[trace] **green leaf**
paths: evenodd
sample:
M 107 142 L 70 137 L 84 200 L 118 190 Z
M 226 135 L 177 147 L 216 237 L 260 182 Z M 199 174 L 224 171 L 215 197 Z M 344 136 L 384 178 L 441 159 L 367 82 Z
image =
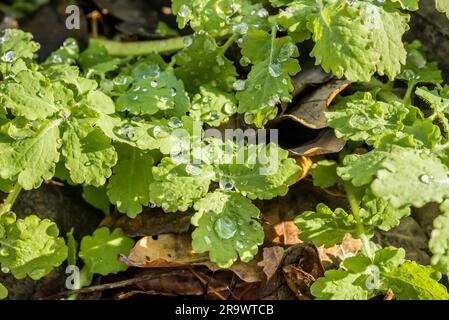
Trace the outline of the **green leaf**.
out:
M 40 46 L 37 42 L 33 41 L 33 34 L 17 29 L 5 29 L 0 36 L 0 57 L 1 55 L 0 67 L 4 73 L 5 64 L 13 62 L 19 59 L 30 59 L 34 58 L 35 54 L 40 48 Z
M 58 237 L 59 231 L 56 224 L 47 219 L 41 219 L 34 215 L 27 216 L 26 218 L 16 220 L 14 215 L 1 216 L 0 225 L 4 228 L 4 233 L 0 238 L 0 263 L 3 271 L 9 270 L 16 279 L 24 279 L 27 275 L 34 280 L 38 280 L 51 272 L 53 268 L 58 267 L 67 257 L 67 249 L 63 237 Z
M 73 228 L 66 234 L 67 242 L 67 250 L 68 248 L 67 263 L 69 265 L 76 265 L 77 261 L 78 253 L 78 243 L 73 234 L 74 230 Z
M 78 67 L 66 64 L 55 64 L 51 65 L 46 65 L 42 72 L 49 80 L 54 81 L 58 81 L 63 83 L 71 89 L 75 93 L 76 91 L 79 97 L 89 92 L 87 99 L 89 102 L 93 102 L 104 103 L 98 98 L 101 98 L 99 91 L 94 91 L 97 87 L 97 82 L 94 80 L 87 79 L 80 76 Z M 96 98 L 95 100 L 91 100 L 92 98 Z
M 376 101 L 371 92 L 358 92 L 353 95 L 346 97 L 336 104 L 332 106 L 326 114 L 330 127 L 335 129 L 336 136 L 345 140 L 360 141 L 365 141 L 372 146 L 379 138 L 379 134 L 387 132 L 396 132 L 401 130 L 405 127 L 403 123 L 409 111 L 408 108 L 399 102 L 393 101 L 387 103 L 380 101 Z
M 279 11 L 278 21 L 281 26 L 288 31 L 289 36 L 297 43 L 303 42 L 311 37 L 311 31 L 307 29 L 307 25 L 312 18 L 319 14 L 323 5 L 321 0 L 296 0 L 294 1 L 276 1 L 275 6 L 281 6 L 290 5 L 285 9 Z
M 183 83 L 177 79 L 172 73 L 166 72 L 159 72 L 155 75 L 135 82 L 127 91 L 117 99 L 117 111 L 128 111 L 133 114 L 137 115 L 144 114 L 152 115 L 155 114 L 161 110 L 174 110 L 176 102 L 180 103 L 179 108 L 186 112 L 189 107 L 189 102 L 185 92 Z
M 405 65 L 403 66 L 402 71 L 396 78 L 408 81 L 413 81 L 414 84 L 421 83 L 429 83 L 438 84 L 444 81 L 443 80 L 441 72 L 438 68 L 438 64 L 434 62 L 429 63 L 422 49 L 422 43 L 418 40 L 414 40 L 414 41 L 405 45 L 407 52 L 407 60 Z
M 262 227 L 255 219 L 259 216 L 260 212 L 258 208 L 252 204 L 250 200 L 234 192 L 227 192 L 217 191 L 196 202 L 194 207 L 197 212 L 192 218 L 192 223 L 197 227 L 192 234 L 192 246 L 195 251 L 200 253 L 209 251 L 209 256 L 211 261 L 216 263 L 223 268 L 229 268 L 236 260 L 239 255 L 242 262 L 247 262 L 251 261 L 258 251 L 258 246 L 262 244 L 264 239 L 264 233 Z
M 340 78 L 344 76 L 350 81 L 369 81 L 376 70 L 380 75 L 386 75 L 392 80 L 401 70 L 401 65 L 406 63 L 406 52 L 402 42 L 402 36 L 408 28 L 407 24 L 409 16 L 396 11 L 386 9 L 366 1 L 357 1 L 352 4 L 341 1 L 334 1 L 325 5 L 315 19 L 308 24 L 309 30 L 313 32 L 313 38 L 315 46 L 310 54 L 316 58 L 316 64 L 320 64 L 326 72 L 331 72 Z
M 317 300 L 364 300 L 368 299 L 368 291 L 365 284 L 366 276 L 341 270 L 330 270 L 325 272 L 324 277 L 318 278 L 311 287 L 311 294 L 316 297 Z
M 110 205 L 109 199 L 107 195 L 107 191 L 105 186 L 99 187 L 88 186 L 84 186 L 83 189 L 82 196 L 84 200 L 95 208 L 101 210 L 105 215 L 109 215 L 111 210 Z
M 59 140 L 59 128 L 60 120 L 42 121 L 42 123 L 33 135 L 17 140 L 10 139 L 7 143 L 0 142 L 0 150 L 2 150 L 2 156 L 0 159 L 0 176 L 4 179 L 14 179 L 16 176 L 18 182 L 24 189 L 28 190 L 39 187 L 43 180 L 47 180 L 52 178 L 54 174 L 56 164 L 59 160 L 59 154 L 58 150 L 61 144 Z
M 422 98 L 428 102 L 435 113 L 449 113 L 449 94 L 448 96 L 449 89 L 447 85 L 439 91 L 435 90 L 430 90 L 424 87 L 417 88 L 415 92 L 416 95 Z
M 79 47 L 76 39 L 72 38 L 67 38 L 61 47 L 55 51 L 51 53 L 51 55 L 45 60 L 44 65 L 54 65 L 52 64 L 61 65 L 75 65 L 79 55 Z
M 449 300 L 449 295 L 446 288 L 438 282 L 442 276 L 431 267 L 418 265 L 414 262 L 406 262 L 384 275 L 385 281 L 384 287 L 392 290 L 397 300 Z
M 214 127 L 218 126 L 223 123 L 228 121 L 230 116 L 237 112 L 236 102 L 233 95 L 229 94 L 210 86 L 201 86 L 198 94 L 195 95 L 192 100 L 192 108 L 189 114 L 196 121 L 200 121 Z
M 0 300 L 6 299 L 8 296 L 8 291 L 6 287 L 2 284 L 0 282 Z
M 114 174 L 110 179 L 107 188 L 107 194 L 110 200 L 117 208 L 120 212 L 125 213 L 131 218 L 135 218 L 143 210 L 142 206 L 148 205 L 150 201 L 150 186 L 153 181 L 152 168 L 154 164 L 154 160 L 150 155 L 135 148 L 125 148 L 126 152 L 121 152 L 119 162 L 114 169 Z
M 337 175 L 336 171 L 338 164 L 333 160 L 322 160 L 313 164 L 311 172 L 312 177 L 314 186 L 317 186 L 323 188 L 327 188 L 332 186 L 336 184 L 342 179 Z
M 360 235 L 357 226 L 357 224 L 353 216 L 346 213 L 343 209 L 339 208 L 333 211 L 323 203 L 317 205 L 316 212 L 310 211 L 304 212 L 295 218 L 294 222 L 301 232 L 300 235 L 300 239 L 304 241 L 312 241 L 319 246 L 323 245 L 326 247 L 330 247 L 336 244 L 341 244 L 344 237 L 349 232 L 354 238 L 358 238 Z
M 117 273 L 126 270 L 128 267 L 122 262 L 118 260 L 119 253 L 120 254 L 128 255 L 134 244 L 133 240 L 124 235 L 122 231 L 118 228 L 110 232 L 108 228 L 102 227 L 94 232 L 92 236 L 85 236 L 81 242 L 79 256 L 83 261 L 91 274 L 99 274 L 104 276 L 113 273 Z
M 449 170 L 447 166 L 441 162 L 441 160 L 434 155 L 412 149 L 400 148 L 394 147 L 388 154 L 382 164 L 382 168 L 377 173 L 377 178 L 372 182 L 371 189 L 375 195 L 391 202 L 394 207 L 400 208 L 412 205 L 417 207 L 421 207 L 427 203 L 435 201 L 440 202 L 445 198 L 449 197 L 449 192 L 447 174 Z
M 189 23 L 191 28 L 196 31 L 203 30 L 215 37 L 225 36 L 231 33 L 237 24 L 242 23 L 257 21 L 259 25 L 268 16 L 268 12 L 259 4 L 253 4 L 247 0 L 172 0 L 172 6 L 173 12 L 177 17 L 178 26 L 182 29 Z
M 436 7 L 438 11 L 445 13 L 449 20 L 449 1 L 445 0 L 435 0 L 436 4 Z
M 288 187 L 298 181 L 301 173 L 301 169 L 293 158 L 288 158 L 288 151 L 282 149 L 273 143 L 267 144 L 250 145 L 245 147 L 238 146 L 231 158 L 233 160 L 218 165 L 219 181 L 222 187 L 229 190 L 233 188 L 243 195 L 251 199 L 263 199 L 268 200 L 278 196 L 284 196 L 288 191 Z
M 63 145 L 62 150 L 62 154 L 64 157 L 66 167 L 69 171 L 71 180 L 77 184 L 88 184 L 98 187 L 104 184 L 108 178 L 112 175 L 112 167 L 117 163 L 117 155 L 114 148 L 111 144 L 111 140 L 98 128 L 93 128 L 91 119 L 84 119 L 80 120 L 73 117 L 62 136 Z
M 176 76 L 181 79 L 189 92 L 197 92 L 200 86 L 210 84 L 227 92 L 231 91 L 234 82 L 237 74 L 234 63 L 224 56 L 225 49 L 217 46 L 215 39 L 205 33 L 198 33 L 186 39 L 187 47 L 175 55 L 175 59 L 177 67 L 175 70 Z
M 365 195 L 362 200 L 360 214 L 364 222 L 372 227 L 376 227 L 384 231 L 387 231 L 398 226 L 400 223 L 401 219 L 410 215 L 411 211 L 409 207 L 400 208 L 396 208 L 392 206 L 389 202 L 381 198 L 375 197 L 368 189 Z
M 210 184 L 215 175 L 211 166 L 207 165 L 197 165 L 180 163 L 169 157 L 164 157 L 157 167 L 153 167 L 153 175 L 154 181 L 150 186 L 150 199 L 158 206 L 162 207 L 165 212 L 185 211 L 192 206 L 195 201 L 201 198 L 208 192 Z
M 343 167 L 337 167 L 337 173 L 343 180 L 350 181 L 354 186 L 359 187 L 370 183 L 373 179 L 376 174 L 382 167 L 383 161 L 387 156 L 387 152 L 379 150 L 375 150 L 362 155 L 356 154 L 352 154 L 345 157 L 343 161 Z
M 433 228 L 429 242 L 429 248 L 433 255 L 431 261 L 431 262 L 435 269 L 445 274 L 449 274 L 449 201 L 447 200 L 440 205 L 440 209 L 442 212 L 441 216 L 436 217 L 433 223 Z
M 243 38 L 243 42 L 239 44 L 242 50 L 242 55 L 253 65 L 247 79 L 244 83 L 244 87 L 242 91 L 237 92 L 236 96 L 239 101 L 238 113 L 246 113 L 245 120 L 249 124 L 253 123 L 260 128 L 269 120 L 275 117 L 278 111 L 276 105 L 282 102 L 290 102 L 293 89 L 291 77 L 300 71 L 300 67 L 298 61 L 294 58 L 299 56 L 298 50 L 289 37 L 276 38 L 276 32 L 269 33 L 259 30 L 252 30 Z M 241 89 L 234 83 L 234 89 Z
M 0 98 L 6 108 L 10 110 L 16 116 L 23 116 L 30 120 L 43 119 L 56 113 L 61 109 L 61 105 L 58 105 L 59 97 L 65 95 L 62 86 L 52 83 L 40 73 L 36 71 L 25 70 L 18 73 L 14 78 L 8 79 L 0 93 Z
M 399 4 L 402 9 L 405 9 L 410 11 L 414 11 L 418 10 L 419 6 L 419 0 L 388 0 L 391 1 L 391 2 Z
M 98 75 L 103 79 L 108 72 L 117 70 L 122 62 L 120 59 L 111 57 L 104 46 L 94 41 L 90 41 L 89 46 L 86 50 L 79 55 L 78 63 L 85 72 L 94 75 Z

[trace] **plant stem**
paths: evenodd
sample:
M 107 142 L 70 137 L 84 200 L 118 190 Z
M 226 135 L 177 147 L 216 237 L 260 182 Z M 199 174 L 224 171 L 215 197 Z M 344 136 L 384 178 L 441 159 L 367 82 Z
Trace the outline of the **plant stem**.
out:
M 416 85 L 415 81 L 412 80 L 408 82 L 408 86 L 405 94 L 403 99 L 403 103 L 406 104 L 411 104 L 411 95 L 413 91 L 413 90 Z
M 349 184 L 345 184 L 345 188 L 352 213 L 356 221 L 360 239 L 362 242 L 362 249 L 367 256 L 371 258 L 373 257 L 373 253 L 371 251 L 371 247 L 369 241 L 369 239 L 366 234 L 365 228 L 361 218 L 360 213 L 359 201 L 356 196 L 354 192 L 352 191 L 353 187 Z
M 11 192 L 4 201 L 4 202 L 0 207 L 0 216 L 10 211 L 12 208 L 14 204 L 22 189 L 22 186 L 19 185 L 19 183 L 16 183 L 12 191 Z
M 184 47 L 184 39 L 187 37 L 177 37 L 164 40 L 139 41 L 135 42 L 122 42 L 105 39 L 101 39 L 97 38 L 91 40 L 92 43 L 96 43 L 104 46 L 108 52 L 112 56 L 134 56 L 147 55 L 152 53 L 165 54 L 171 53 L 180 50 Z

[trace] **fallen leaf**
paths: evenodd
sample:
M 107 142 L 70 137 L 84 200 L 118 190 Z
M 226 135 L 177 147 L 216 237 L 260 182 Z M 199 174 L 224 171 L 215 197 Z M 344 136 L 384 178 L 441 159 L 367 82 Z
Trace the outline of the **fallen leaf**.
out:
M 275 235 L 271 241 L 276 244 L 290 245 L 294 245 L 303 242 L 299 240 L 299 230 L 296 226 L 293 221 L 285 221 L 275 225 L 273 229 L 275 234 Z
M 159 208 L 146 208 L 143 212 L 136 217 L 132 219 L 122 214 L 115 214 L 106 218 L 102 221 L 101 226 L 106 226 L 110 228 L 121 228 L 124 233 L 130 237 L 147 236 L 153 236 L 168 233 L 184 233 L 188 231 L 190 226 L 190 220 L 193 213 L 165 213 Z
M 303 65 L 303 70 L 293 77 L 292 78 L 294 89 L 291 96 L 295 97 L 304 91 L 304 90 L 313 85 L 320 85 L 325 83 L 329 81 L 333 78 L 333 75 L 327 73 L 319 66 L 313 65 L 315 64 L 311 64 L 305 67 Z
M 346 234 L 341 244 L 332 247 L 326 248 L 322 247 L 318 248 L 319 256 L 322 263 L 326 270 L 334 267 L 338 267 L 341 261 L 347 257 L 352 256 L 359 252 L 361 248 L 361 240 L 352 238 L 351 234 Z
M 272 246 L 274 247 L 263 248 L 263 260 L 257 264 L 262 267 L 264 272 L 266 276 L 266 280 L 269 281 L 275 275 L 279 268 L 283 260 L 285 250 L 279 246 Z
M 311 300 L 312 296 L 310 292 L 310 286 L 314 283 L 316 279 L 311 275 L 301 269 L 291 265 L 283 267 L 283 273 L 287 284 L 290 289 L 295 295 L 299 300 Z
M 318 88 L 311 93 L 300 99 L 290 110 L 271 121 L 269 125 L 275 124 L 279 125 L 283 120 L 290 119 L 306 127 L 313 129 L 321 129 L 329 126 L 324 113 L 335 97 L 338 94 L 346 88 L 349 84 L 349 82 L 345 80 L 333 80 Z
M 289 149 L 290 154 L 294 156 L 305 156 L 309 157 L 327 154 L 337 153 L 341 151 L 344 147 L 346 143 L 344 140 L 336 137 L 334 131 L 335 130 L 325 129 L 314 139 L 298 147 Z

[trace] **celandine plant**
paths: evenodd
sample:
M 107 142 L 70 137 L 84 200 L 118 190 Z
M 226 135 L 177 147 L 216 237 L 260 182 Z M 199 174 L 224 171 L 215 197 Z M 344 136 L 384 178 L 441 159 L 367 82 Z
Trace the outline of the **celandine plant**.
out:
M 362 252 L 344 260 L 338 270 L 330 270 L 312 285 L 312 294 L 319 299 L 367 299 L 391 289 L 397 299 L 449 299 L 448 291 L 439 281 L 442 274 L 449 274 L 449 195 L 448 131 L 449 87 L 442 85 L 441 73 L 435 63 L 429 63 L 421 51 L 419 42 L 404 44 L 401 38 L 408 29 L 409 11 L 418 10 L 418 0 L 271 0 L 263 3 L 247 0 L 173 0 L 173 8 L 180 29 L 190 25 L 195 34 L 186 37 L 138 43 L 121 43 L 93 38 L 88 49 L 81 53 L 76 42 L 70 38 L 43 63 L 37 64 L 34 59 L 39 46 L 30 35 L 18 30 L 5 30 L 0 38 L 0 70 L 3 76 L 0 89 L 0 190 L 9 194 L 0 208 L 0 262 L 2 271 L 18 278 L 40 279 L 66 260 L 73 266 L 79 257 L 84 264 L 81 285 L 89 285 L 93 274 L 105 275 L 125 270 L 127 266 L 117 260 L 117 254 L 127 254 L 135 243 L 118 229 L 100 228 L 77 244 L 70 232 L 64 240 L 54 222 L 32 215 L 19 220 L 11 210 L 21 190 L 30 190 L 55 177 L 83 187 L 85 200 L 108 213 L 110 202 L 122 213 L 134 218 L 147 206 L 160 207 L 166 212 L 183 212 L 194 208 L 192 246 L 197 253 L 208 252 L 211 261 L 226 269 L 238 259 L 250 262 L 265 239 L 259 220 L 260 211 L 252 202 L 256 199 L 266 200 L 285 195 L 289 187 L 300 179 L 303 170 L 289 154 L 274 143 L 248 143 L 208 136 L 207 129 L 224 125 L 234 114 L 242 114 L 247 124 L 260 129 L 278 114 L 280 104 L 291 102 L 293 87 L 291 77 L 300 71 L 298 45 L 310 38 L 314 44 L 310 54 L 325 71 L 355 83 L 351 96 L 339 97 L 326 115 L 337 136 L 349 142 L 337 160 L 321 160 L 312 169 L 313 184 L 322 188 L 339 187 L 346 191 L 351 212 L 340 209 L 332 210 L 322 203 L 315 211 L 301 213 L 295 221 L 301 231 L 300 238 L 324 246 L 339 244 L 347 233 L 363 242 Z M 410 215 L 410 207 L 419 207 L 431 202 L 440 202 L 442 214 L 435 221 L 429 248 L 433 254 L 431 266 L 422 266 L 406 260 L 403 248 L 382 248 L 369 240 L 376 228 L 387 231 L 397 226 L 402 218 Z M 240 61 L 233 61 L 226 55 L 230 46 L 239 47 L 241 55 Z M 411 103 L 416 95 L 432 110 L 425 113 Z M 403 95 L 395 87 L 396 79 L 409 84 Z M 449 12 L 447 0 L 436 0 L 437 9 Z M 6 297 L 6 290 L 0 284 L 0 297 Z

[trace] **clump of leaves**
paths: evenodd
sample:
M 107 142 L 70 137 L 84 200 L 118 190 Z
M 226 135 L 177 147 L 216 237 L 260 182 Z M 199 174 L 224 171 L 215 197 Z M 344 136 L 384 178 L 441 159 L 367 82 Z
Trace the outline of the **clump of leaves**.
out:
M 326 114 L 330 127 L 348 143 L 338 160 L 328 159 L 315 163 L 312 172 L 313 183 L 321 188 L 342 187 L 347 194 L 351 210 L 333 209 L 324 204 L 295 218 L 302 239 L 326 246 L 338 245 L 347 233 L 362 240 L 363 252 L 344 260 L 338 270 L 329 270 L 311 286 L 311 292 L 317 299 L 368 299 L 391 289 L 397 299 L 448 299 L 446 288 L 439 282 L 441 273 L 449 273 L 447 238 L 448 165 L 449 91 L 436 64 L 427 61 L 419 42 L 404 43 L 401 38 L 408 29 L 409 11 L 417 10 L 419 1 L 327 0 L 270 0 L 263 5 L 249 0 L 188 1 L 173 0 L 173 8 L 180 29 L 190 25 L 194 33 L 189 36 L 142 44 L 113 42 L 96 38 L 83 53 L 73 39 L 69 39 L 44 62 L 38 65 L 34 58 L 39 47 L 30 34 L 17 30 L 6 30 L 0 37 L 0 70 L 3 76 L 0 89 L 0 190 L 10 194 L 0 208 L 0 261 L 2 268 L 17 277 L 41 278 L 69 257 L 69 263 L 75 264 L 78 256 L 83 263 L 84 286 L 94 274 L 105 275 L 125 270 L 127 266 L 117 259 L 120 254 L 127 254 L 135 242 L 116 229 L 101 228 L 81 240 L 79 253 L 73 235 L 69 233 L 67 245 L 51 221 L 32 216 L 17 220 L 10 211 L 21 189 L 37 189 L 44 181 L 56 178 L 84 187 L 83 198 L 107 214 L 112 203 L 122 213 L 134 219 L 147 206 L 181 214 L 190 209 L 194 210 L 192 246 L 196 252 L 209 252 L 209 260 L 226 269 L 238 259 L 244 262 L 252 261 L 264 239 L 259 210 L 252 200 L 266 200 L 285 195 L 304 173 L 288 152 L 274 143 L 251 143 L 236 139 L 213 138 L 205 131 L 211 127 L 221 127 L 240 114 L 248 125 L 261 128 L 278 115 L 281 104 L 292 102 L 293 76 L 301 72 L 298 45 L 310 38 L 314 44 L 310 54 L 325 71 L 358 84 L 351 95 L 339 97 Z M 413 207 L 420 207 L 430 202 L 440 202 L 443 214 L 436 219 L 429 247 L 433 255 L 431 266 L 422 266 L 406 260 L 402 248 L 381 248 L 370 241 L 376 228 L 387 231 L 397 226 Z M 425 113 L 411 103 L 418 98 L 427 104 L 431 112 Z M 405 95 L 394 87 L 406 82 Z M 238 60 L 228 52 L 231 47 L 240 53 Z M 442 1 L 436 1 L 438 10 L 447 11 Z M 367 152 L 361 153 L 354 146 L 363 146 Z M 0 297 L 6 296 L 5 290 L 0 285 Z

